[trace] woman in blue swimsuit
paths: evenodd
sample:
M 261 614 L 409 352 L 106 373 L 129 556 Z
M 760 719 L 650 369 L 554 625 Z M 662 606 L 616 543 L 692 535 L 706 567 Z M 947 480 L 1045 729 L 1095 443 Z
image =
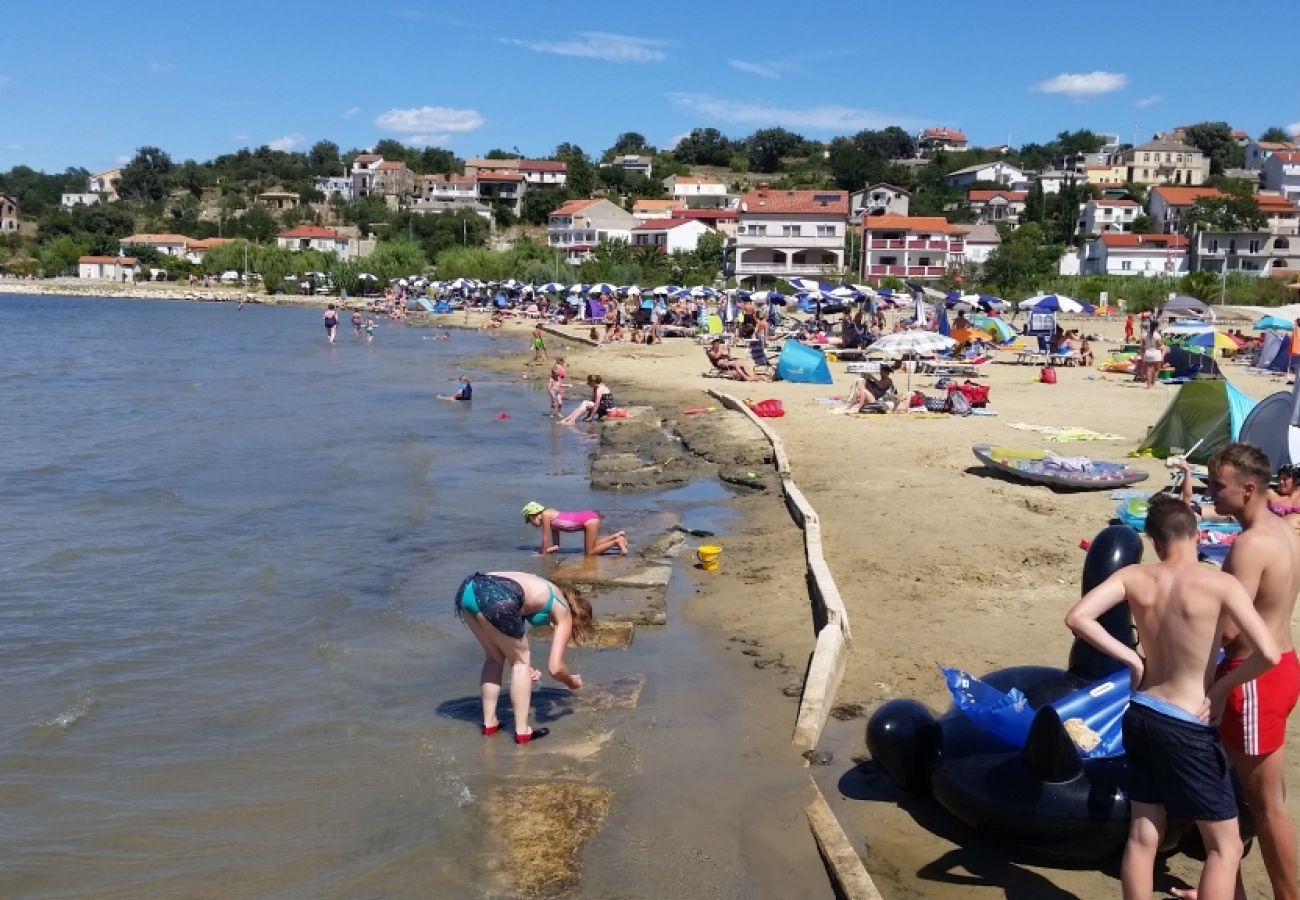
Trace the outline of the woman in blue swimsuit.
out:
M 590 633 L 594 619 L 589 601 L 538 576 L 520 571 L 476 573 L 463 581 L 455 594 L 455 611 L 484 648 L 485 658 L 481 673 L 484 736 L 495 734 L 500 727 L 496 713 L 506 661 L 511 662 L 510 697 L 515 719 L 515 743 L 522 744 L 547 736 L 547 728 L 531 729 L 529 723 L 532 683 L 540 679 L 540 672 L 532 668 L 525 626 L 555 625 L 548 663 L 549 675 L 574 691 L 583 685 L 580 675 L 570 672 L 564 662 L 564 652 L 569 643 Z

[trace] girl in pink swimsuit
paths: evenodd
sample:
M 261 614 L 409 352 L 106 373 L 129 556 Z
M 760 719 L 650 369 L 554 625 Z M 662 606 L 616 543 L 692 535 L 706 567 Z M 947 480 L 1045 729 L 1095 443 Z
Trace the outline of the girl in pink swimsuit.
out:
M 623 556 L 629 552 L 625 532 L 619 531 L 607 536 L 599 536 L 601 515 L 593 510 L 570 512 L 545 507 L 534 501 L 523 506 L 522 515 L 525 521 L 541 529 L 542 535 L 540 555 L 546 555 L 560 550 L 559 533 L 582 533 L 584 537 L 584 553 L 588 556 L 602 555 L 614 549 Z

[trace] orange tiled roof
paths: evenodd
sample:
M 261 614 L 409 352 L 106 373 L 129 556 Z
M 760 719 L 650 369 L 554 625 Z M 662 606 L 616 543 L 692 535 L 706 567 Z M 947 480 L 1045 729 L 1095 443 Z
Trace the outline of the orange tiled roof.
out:
M 200 239 L 190 240 L 186 247 L 191 250 L 207 250 L 213 247 L 231 243 L 236 239 L 230 238 L 210 238 L 206 239 Z
M 946 127 L 926 128 L 922 135 L 923 139 L 934 140 L 945 140 L 957 142 L 965 142 L 967 138 L 963 131 L 955 129 L 950 129 Z
M 650 212 L 653 211 L 665 211 L 676 209 L 685 208 L 684 201 L 672 199 L 636 199 L 633 206 L 634 211 Z
M 883 215 L 866 218 L 863 227 L 863 231 L 896 231 L 934 233 L 965 234 L 963 230 L 950 223 L 943 217 L 918 217 L 895 215 Z
M 289 239 L 318 239 L 346 240 L 347 236 L 335 230 L 321 226 L 313 225 L 300 225 L 294 228 L 278 233 L 277 237 Z
M 1136 201 L 1125 198 L 1118 198 L 1116 199 L 1098 199 L 1090 201 L 1098 206 L 1115 207 L 1135 207 L 1139 205 Z
M 133 257 L 90 256 L 83 256 L 78 259 L 78 263 L 95 264 L 107 264 L 138 265 L 138 259 Z
M 1106 247 L 1114 249 L 1130 249 L 1147 248 L 1160 251 L 1172 249 L 1185 249 L 1188 245 L 1188 240 L 1184 235 L 1166 234 L 1151 234 L 1145 235 L 1107 232 L 1098 238 Z
M 192 239 L 184 235 L 174 234 L 161 234 L 139 233 L 120 239 L 119 244 L 131 244 L 152 245 L 167 244 L 178 244 L 185 245 Z
M 843 191 L 772 190 L 768 187 L 746 192 L 740 199 L 742 213 L 749 215 L 776 214 L 823 214 L 847 218 L 848 210 L 848 194 Z
M 1216 188 L 1208 187 L 1182 187 L 1161 185 L 1153 188 L 1153 192 L 1158 193 L 1167 204 L 1174 206 L 1190 206 L 1200 199 L 1208 197 L 1219 197 L 1226 196 Z
M 693 220 L 682 218 L 670 218 L 668 219 L 659 219 L 646 221 L 633 227 L 632 231 L 667 230 L 685 225 Z
M 522 171 L 553 172 L 567 172 L 567 162 L 556 160 L 521 160 L 517 167 Z
M 1269 192 L 1261 192 L 1255 195 L 1255 199 L 1262 212 L 1269 213 L 1295 213 L 1300 211 L 1290 200 L 1280 194 Z
M 476 176 L 479 181 L 498 181 L 521 182 L 525 180 L 523 175 L 518 172 L 493 171 L 491 172 L 478 172 Z
M 1259 141 L 1255 143 L 1260 149 L 1272 151 L 1287 151 L 1296 149 L 1296 144 L 1290 141 L 1282 142 L 1271 142 Z
M 1300 163 L 1300 151 L 1288 150 L 1286 151 L 1279 151 L 1273 154 L 1274 157 L 1279 159 L 1284 162 L 1289 163 Z
M 571 216 L 581 211 L 598 202 L 598 198 L 588 198 L 568 201 L 558 208 L 550 213 L 551 216 Z

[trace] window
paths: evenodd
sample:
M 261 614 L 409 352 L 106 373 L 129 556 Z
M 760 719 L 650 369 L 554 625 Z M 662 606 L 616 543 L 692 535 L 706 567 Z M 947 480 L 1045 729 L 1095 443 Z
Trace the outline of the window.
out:
M 1249 241 L 1248 248 L 1249 246 L 1248 252 L 1251 254 L 1259 254 L 1261 240 L 1255 239 Z
M 801 236 L 801 225 L 795 224 L 792 225 L 788 224 L 782 226 L 782 237 L 797 237 Z
M 1219 249 L 1219 244 L 1217 239 L 1213 239 L 1209 241 L 1208 248 L 1208 253 L 1217 254 Z
M 1231 254 L 1236 254 L 1236 244 L 1235 239 L 1229 241 L 1227 253 Z
M 817 225 L 817 237 L 832 238 L 837 234 L 835 225 Z
M 878 259 L 880 264 L 890 266 L 897 265 L 898 261 L 896 256 L 882 256 Z
M 1279 237 L 1275 239 L 1274 246 L 1274 250 L 1289 250 L 1289 240 L 1284 237 Z
M 1130 260 L 1125 260 L 1121 262 L 1121 271 L 1130 271 L 1132 268 L 1132 264 Z

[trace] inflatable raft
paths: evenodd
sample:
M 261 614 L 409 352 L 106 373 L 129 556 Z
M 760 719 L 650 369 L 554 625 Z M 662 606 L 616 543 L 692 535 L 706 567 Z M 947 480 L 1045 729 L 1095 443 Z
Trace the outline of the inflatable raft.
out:
M 1145 480 L 1149 474 L 1120 463 L 1084 459 L 1087 465 L 1079 464 L 1081 459 L 1055 456 L 1044 451 L 1027 450 L 981 444 L 971 448 L 974 454 L 984 465 L 993 470 L 1027 482 L 1077 490 L 1102 490 L 1126 486 Z M 1063 464 L 1056 464 L 1052 460 L 1061 460 Z

